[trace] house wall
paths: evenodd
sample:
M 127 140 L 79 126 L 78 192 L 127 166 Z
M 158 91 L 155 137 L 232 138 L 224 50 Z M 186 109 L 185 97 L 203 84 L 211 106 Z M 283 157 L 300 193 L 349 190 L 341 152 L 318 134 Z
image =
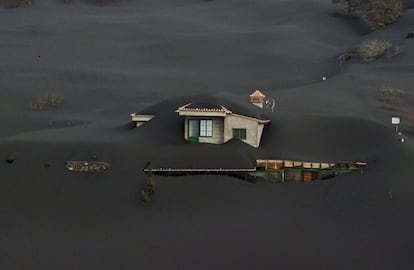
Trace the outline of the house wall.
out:
M 257 101 L 252 101 L 252 104 L 260 108 L 261 108 L 265 107 L 263 106 L 263 102 Z
M 224 142 L 230 141 L 233 137 L 233 129 L 246 129 L 246 138 L 244 142 L 254 147 L 259 147 L 261 136 L 263 129 L 263 124 L 259 124 L 256 120 L 250 119 L 246 119 L 246 118 L 229 115 L 224 120 Z
M 259 147 L 261 141 L 262 133 L 263 135 L 264 124 L 259 124 L 258 122 L 257 127 L 257 139 L 256 144 L 257 146 L 255 147 Z
M 201 143 L 205 143 L 220 144 L 224 142 L 224 122 L 223 117 L 214 117 L 208 116 L 210 117 L 187 117 L 185 118 L 184 129 L 184 137 L 187 141 L 188 139 L 188 129 L 189 127 L 188 120 L 193 119 L 202 120 L 213 120 L 212 124 L 213 126 L 212 137 L 199 137 L 199 142 Z

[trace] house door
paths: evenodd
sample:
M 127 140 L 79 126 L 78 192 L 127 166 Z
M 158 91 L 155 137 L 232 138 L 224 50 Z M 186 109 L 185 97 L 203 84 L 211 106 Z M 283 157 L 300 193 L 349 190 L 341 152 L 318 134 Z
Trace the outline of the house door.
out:
M 199 120 L 192 120 L 190 119 L 188 123 L 189 125 L 188 133 L 188 137 L 190 142 L 194 141 L 194 142 L 198 141 L 199 134 L 200 128 L 200 124 Z

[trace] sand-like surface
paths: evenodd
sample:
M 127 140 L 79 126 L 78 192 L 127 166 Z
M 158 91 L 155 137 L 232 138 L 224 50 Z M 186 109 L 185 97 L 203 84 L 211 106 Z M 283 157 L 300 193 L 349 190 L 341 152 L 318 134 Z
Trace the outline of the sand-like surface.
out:
M 414 86 L 414 39 L 404 39 L 407 33 L 414 30 L 414 4 L 406 0 L 403 14 L 397 23 L 377 32 L 370 32 L 363 22 L 332 16 L 337 7 L 328 0 L 215 0 L 135 0 L 97 6 L 78 1 L 68 4 L 53 0 L 36 0 L 30 8 L 0 10 L 0 269 L 377 269 L 411 269 L 414 234 L 414 187 L 412 165 L 414 158 Z M 188 144 L 183 139 L 182 121 L 174 111 L 180 106 L 204 96 L 233 104 L 246 102 L 250 93 L 257 88 L 276 101 L 276 112 L 266 111 L 266 117 L 272 121 L 265 129 L 260 148 L 256 149 L 235 140 L 222 145 Z M 273 159 L 277 158 L 322 161 L 365 161 L 369 166 L 361 173 L 350 173 L 326 181 L 278 184 L 262 182 L 250 183 L 224 176 L 156 177 L 157 190 L 150 205 L 144 208 L 139 202 L 139 193 L 147 178 L 142 170 L 147 162 L 160 167 L 252 167 L 256 159 Z M 341 51 L 371 37 L 389 39 L 403 49 L 403 54 L 366 64 L 354 59 L 340 67 L 337 58 Z M 65 171 L 66 160 L 88 160 L 94 156 L 111 164 L 111 168 L 103 173 L 78 174 Z M 50 91 L 64 96 L 63 106 L 39 112 L 28 109 L 30 102 Z M 379 98 L 377 88 L 388 85 L 404 90 L 399 107 L 389 110 Z M 129 114 L 133 112 L 154 113 L 157 117 L 138 129 L 132 129 Z M 391 122 L 391 116 L 402 116 L 400 128 L 406 141 L 399 142 Z

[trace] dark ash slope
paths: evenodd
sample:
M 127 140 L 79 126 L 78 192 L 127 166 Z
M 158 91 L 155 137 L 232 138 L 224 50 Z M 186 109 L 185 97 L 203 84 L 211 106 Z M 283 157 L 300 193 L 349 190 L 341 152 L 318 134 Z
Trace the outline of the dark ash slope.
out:
M 331 15 L 336 8 L 330 1 L 244 0 L 213 1 L 183 0 L 151 0 L 122 1 L 102 6 L 76 1 L 69 5 L 53 0 L 37 0 L 29 9 L 0 9 L 0 162 L 0 269 L 7 269 L 325 269 L 410 269 L 414 224 L 412 166 L 414 146 L 412 142 L 414 94 L 412 84 L 414 42 L 404 37 L 414 24 L 412 5 L 407 1 L 402 19 L 382 31 L 369 33 L 361 22 L 344 20 Z M 236 140 L 220 146 L 187 144 L 182 139 L 182 121 L 174 111 L 179 105 L 210 95 L 241 110 L 249 95 L 257 87 L 276 102 L 276 111 L 264 113 L 273 122 L 266 128 L 261 147 L 257 150 Z M 166 178 L 157 176 L 157 192 L 150 206 L 145 208 L 138 203 L 138 193 L 147 179 L 142 170 L 148 161 L 153 166 L 202 167 L 251 167 L 257 158 L 284 158 L 324 161 L 367 161 L 369 165 L 363 172 L 344 175 L 328 181 L 281 185 L 265 183 L 250 184 L 233 178 L 212 176 Z M 388 38 L 405 49 L 402 55 L 368 64 L 351 61 L 340 69 L 336 57 L 343 49 L 354 46 L 367 37 Z M 66 172 L 65 160 L 89 160 L 94 156 L 113 165 L 102 174 L 79 174 Z M 375 90 L 382 84 L 389 84 L 406 91 L 399 111 L 386 111 Z M 49 91 L 64 95 L 64 106 L 40 112 L 28 111 L 29 103 Z M 133 111 L 158 114 L 155 119 L 138 129 L 131 128 L 129 116 Z M 402 115 L 402 129 L 407 143 L 397 142 L 390 121 L 394 114 Z M 325 74 L 328 81 L 320 81 Z

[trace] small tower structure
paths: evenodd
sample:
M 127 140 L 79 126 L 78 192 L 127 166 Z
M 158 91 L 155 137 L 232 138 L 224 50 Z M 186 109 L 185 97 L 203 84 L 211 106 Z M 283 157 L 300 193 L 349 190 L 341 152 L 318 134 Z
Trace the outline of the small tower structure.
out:
M 261 108 L 263 108 L 264 107 L 265 99 L 266 96 L 259 90 L 255 90 L 251 95 L 250 93 L 250 99 L 252 104 Z

